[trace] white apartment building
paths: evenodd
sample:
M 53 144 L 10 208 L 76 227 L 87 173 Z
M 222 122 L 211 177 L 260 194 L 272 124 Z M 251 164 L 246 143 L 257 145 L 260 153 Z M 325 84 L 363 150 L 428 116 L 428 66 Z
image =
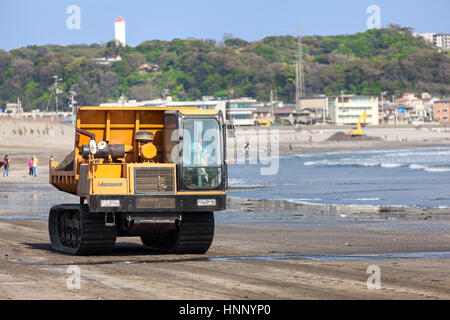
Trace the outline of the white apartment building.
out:
M 432 33 L 426 32 L 428 33 L 421 33 L 419 34 L 415 33 L 414 36 L 419 37 L 419 36 L 423 38 L 427 41 L 432 43 L 437 47 L 442 49 L 442 50 L 446 51 L 450 50 L 450 34 L 436 33 Z
M 328 99 L 328 114 L 332 122 L 339 125 L 353 125 L 357 123 L 361 115 L 367 110 L 367 123 L 373 125 L 379 125 L 378 97 L 368 96 L 346 95 L 342 96 L 330 97 Z
M 165 100 L 159 99 L 144 101 L 128 100 L 123 97 L 119 98 L 119 101 L 115 103 L 103 103 L 99 106 L 138 106 L 142 107 L 147 106 L 157 106 L 180 107 L 197 107 L 201 109 L 212 109 L 221 111 L 225 120 L 229 120 L 230 123 L 236 126 L 252 126 L 256 123 L 253 114 L 257 109 L 253 105 L 258 101 L 250 98 L 231 99 L 230 102 L 226 99 L 205 99 L 197 101 L 173 101 L 170 96 Z M 227 112 L 227 107 L 228 101 L 230 104 L 229 112 Z

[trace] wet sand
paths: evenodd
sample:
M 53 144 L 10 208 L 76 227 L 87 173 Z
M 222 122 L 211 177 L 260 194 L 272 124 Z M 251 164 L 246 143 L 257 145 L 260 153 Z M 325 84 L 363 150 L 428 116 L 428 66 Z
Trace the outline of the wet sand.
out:
M 148 251 L 142 246 L 138 238 L 120 238 L 112 255 L 91 257 L 74 257 L 60 254 L 52 250 L 48 239 L 46 215 L 49 206 L 58 203 L 75 202 L 76 198 L 54 190 L 41 177 L 26 185 L 12 183 L 0 192 L 0 299 L 450 299 L 450 216 L 448 212 L 422 211 L 410 212 L 373 212 L 361 210 L 342 210 L 271 201 L 252 201 L 233 199 L 229 200 L 229 210 L 216 214 L 216 230 L 213 245 L 206 255 L 164 255 Z M 367 267 L 377 265 L 381 271 L 381 290 L 367 289 Z M 81 274 L 81 290 L 69 290 L 65 283 L 70 276 L 67 268 L 73 265 L 79 266 Z
M 33 145 L 35 141 L 0 141 L 1 152 L 7 151 L 13 158 L 9 179 L 0 178 L 0 299 L 450 299 L 450 213 L 442 210 L 421 209 L 402 211 L 367 208 L 342 208 L 323 206 L 308 206 L 284 202 L 231 199 L 226 212 L 215 213 L 216 227 L 213 245 L 206 255 L 163 255 L 148 251 L 142 246 L 138 238 L 120 238 L 112 255 L 92 257 L 74 257 L 61 254 L 52 250 L 49 242 L 46 217 L 51 206 L 60 203 L 77 203 L 76 197 L 59 192 L 48 184 L 47 155 L 54 154 L 59 161 L 72 150 L 73 138 L 64 136 L 50 138 L 44 143 Z M 381 271 L 381 290 L 367 289 L 367 267 L 377 265 Z M 26 165 L 19 164 L 33 153 L 41 160 L 39 178 L 28 178 Z M 66 282 L 70 276 L 67 267 L 77 265 L 81 272 L 81 290 L 67 289 Z

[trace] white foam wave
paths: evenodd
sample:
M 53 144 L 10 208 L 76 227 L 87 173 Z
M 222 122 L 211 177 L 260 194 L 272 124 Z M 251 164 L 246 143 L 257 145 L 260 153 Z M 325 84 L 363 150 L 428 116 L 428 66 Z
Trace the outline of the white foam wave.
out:
M 427 172 L 438 173 L 446 172 L 450 172 L 450 167 L 431 167 L 423 165 L 417 164 L 412 164 L 408 167 L 411 169 L 416 170 L 423 170 Z
M 357 198 L 355 199 L 343 199 L 341 200 L 348 201 L 378 201 L 382 199 L 378 198 Z
M 444 151 L 433 151 L 429 150 L 431 151 L 421 152 L 412 152 L 414 151 L 409 152 L 405 152 L 387 153 L 382 156 L 393 157 L 406 157 L 413 156 L 415 157 L 420 156 L 424 156 L 428 157 L 429 156 L 433 156 L 450 155 L 450 150 Z
M 342 160 L 338 161 L 324 160 L 312 161 L 308 161 L 303 164 L 306 166 L 314 166 L 318 165 L 327 166 L 333 167 L 334 166 L 340 167 L 338 166 L 349 166 L 372 167 L 376 167 L 378 166 L 384 168 L 395 168 L 403 166 L 403 164 L 399 163 L 393 163 L 373 162 L 355 161 L 353 158 L 352 161 L 346 161 Z
M 416 170 L 422 170 L 426 168 L 426 166 L 417 164 L 412 164 L 408 167 L 411 169 Z
M 228 181 L 229 184 L 232 185 L 245 185 L 246 183 L 247 182 L 243 179 L 233 178 L 229 178 Z
M 310 157 L 313 155 L 311 154 L 297 154 L 293 155 L 293 157 L 298 158 L 305 158 Z
M 361 162 L 363 163 L 354 163 L 350 165 L 353 165 L 367 167 L 373 167 L 380 166 L 381 164 L 374 162 L 365 162 L 367 163 Z
M 383 163 L 382 162 L 381 167 L 386 168 L 395 168 L 403 166 L 401 165 L 403 164 L 393 163 Z
M 425 168 L 424 171 L 429 172 L 450 172 L 450 168 L 431 168 L 427 167 L 429 168 Z
M 281 198 L 280 200 L 286 201 L 292 203 L 307 205 L 328 205 L 323 203 L 311 202 L 312 201 L 320 201 L 323 199 L 312 199 L 286 198 Z

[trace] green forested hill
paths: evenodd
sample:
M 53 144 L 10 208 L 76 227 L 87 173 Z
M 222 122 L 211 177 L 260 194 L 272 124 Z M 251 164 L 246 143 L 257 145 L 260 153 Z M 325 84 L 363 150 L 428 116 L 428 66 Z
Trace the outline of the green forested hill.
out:
M 172 97 L 180 99 L 197 99 L 205 95 L 226 96 L 228 91 L 233 90 L 235 97 L 246 96 L 268 101 L 270 90 L 276 89 L 279 99 L 289 103 L 295 101 L 295 70 L 296 38 L 291 36 L 271 36 L 255 42 L 249 42 L 236 38 L 230 38 L 218 45 L 214 40 L 176 39 L 170 41 L 148 40 L 135 47 L 116 48 L 113 42 L 103 45 L 98 44 L 61 46 L 54 45 L 34 46 L 0 52 L 0 105 L 14 101 L 20 96 L 26 110 L 37 108 L 45 109 L 49 97 L 53 74 L 63 78 L 61 99 L 67 99 L 69 89 L 79 93 L 76 100 L 82 105 L 93 105 L 108 101 L 116 101 L 121 94 L 136 100 L 159 98 L 163 89 L 168 88 Z M 342 90 L 347 93 L 378 95 L 383 91 L 387 91 L 388 95 L 408 91 L 419 93 L 425 91 L 438 95 L 447 95 L 450 91 L 450 57 L 448 53 L 442 53 L 420 38 L 413 37 L 409 29 L 392 26 L 386 29 L 371 30 L 353 35 L 329 36 L 310 36 L 302 38 L 305 64 L 305 85 L 307 94 L 339 94 Z M 94 58 L 116 54 L 119 50 L 123 60 L 108 66 L 96 64 Z M 137 69 L 144 61 L 160 65 L 157 72 L 140 74 Z

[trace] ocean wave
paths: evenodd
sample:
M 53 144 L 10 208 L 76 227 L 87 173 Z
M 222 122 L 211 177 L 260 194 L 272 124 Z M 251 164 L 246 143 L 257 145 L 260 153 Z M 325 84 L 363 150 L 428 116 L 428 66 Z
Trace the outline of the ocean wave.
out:
M 439 147 L 435 148 L 394 149 L 374 150 L 365 150 L 343 151 L 324 152 L 312 153 L 300 153 L 288 156 L 288 157 L 303 158 L 311 157 L 342 156 L 344 157 L 353 156 L 361 157 L 361 155 L 366 155 L 370 158 L 391 157 L 406 157 L 411 156 L 415 157 L 420 156 L 430 157 L 428 156 L 450 155 L 450 147 Z
M 305 158 L 310 157 L 313 155 L 311 154 L 296 154 L 292 156 L 295 158 Z
M 228 181 L 229 184 L 232 185 L 245 185 L 247 183 L 246 180 L 242 179 L 234 178 L 229 178 Z
M 431 151 L 417 152 L 412 152 L 414 151 L 406 152 L 387 153 L 383 156 L 394 157 L 404 157 L 415 156 L 413 157 L 422 156 L 427 156 L 425 157 L 433 156 L 450 155 L 450 150 L 442 151 L 435 151 L 429 150 Z
M 381 167 L 386 168 L 395 168 L 403 166 L 401 165 L 403 164 L 393 163 L 383 163 L 382 162 Z
M 380 207 L 379 205 L 363 204 L 350 204 L 334 203 L 330 203 L 324 202 L 326 201 L 322 199 L 316 201 L 322 201 L 320 202 L 312 202 L 310 201 L 315 201 L 315 199 L 305 200 L 307 199 L 297 198 L 282 198 L 278 200 L 281 200 L 293 203 L 306 205 L 319 206 L 328 206 L 350 208 L 371 208 L 375 209 Z
M 365 161 L 367 162 L 361 161 L 354 161 L 356 160 L 349 161 L 345 161 L 339 160 L 341 161 L 325 160 L 320 160 L 316 161 L 308 161 L 304 163 L 304 166 L 315 166 L 320 165 L 318 166 L 341 167 L 373 167 L 392 168 L 396 168 L 404 166 L 404 164 L 398 163 L 391 163 L 377 162 Z
M 342 199 L 340 200 L 347 201 L 379 201 L 382 199 L 378 198 L 357 198 L 355 199 Z
M 313 205 L 317 206 L 318 204 L 319 206 L 328 205 L 324 203 L 310 202 L 313 201 L 320 201 L 323 199 L 316 199 L 318 200 L 312 199 L 308 200 L 300 198 L 282 198 L 278 200 L 286 201 L 292 203 L 306 205 Z
M 450 168 L 431 168 L 427 167 L 429 168 L 425 168 L 424 171 L 429 172 L 450 172 Z
M 412 164 L 408 167 L 411 169 L 416 170 L 422 170 L 426 168 L 426 166 L 417 164 Z
M 410 169 L 415 170 L 422 170 L 427 172 L 438 173 L 446 172 L 450 172 L 450 167 L 432 167 L 424 165 L 418 164 L 411 164 L 409 167 Z

